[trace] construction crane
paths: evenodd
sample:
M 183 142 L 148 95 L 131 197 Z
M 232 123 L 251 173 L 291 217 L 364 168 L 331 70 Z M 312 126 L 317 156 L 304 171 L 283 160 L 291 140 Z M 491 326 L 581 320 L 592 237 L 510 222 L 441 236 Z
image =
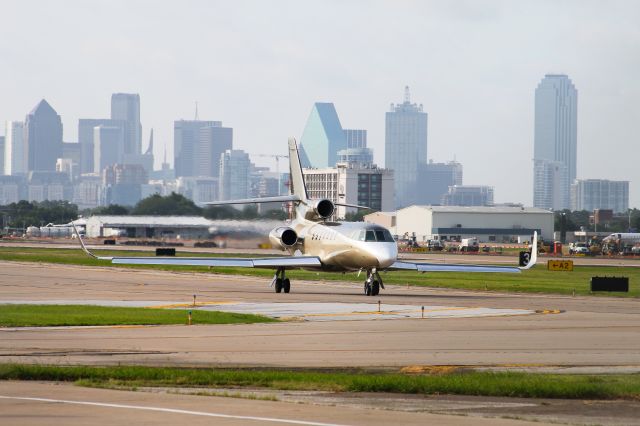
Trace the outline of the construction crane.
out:
M 282 188 L 281 180 L 281 176 L 279 166 L 279 161 L 281 158 L 288 159 L 288 155 L 283 155 L 263 154 L 249 154 L 256 157 L 266 157 L 275 158 L 276 162 L 276 172 L 278 176 L 278 195 L 281 195 L 281 186 Z

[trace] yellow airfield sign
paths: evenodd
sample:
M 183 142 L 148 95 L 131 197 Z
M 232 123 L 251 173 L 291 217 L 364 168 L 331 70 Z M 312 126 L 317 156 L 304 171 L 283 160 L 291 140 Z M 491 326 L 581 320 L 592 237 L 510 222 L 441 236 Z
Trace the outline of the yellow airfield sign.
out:
M 571 260 L 549 260 L 547 266 L 549 271 L 573 271 L 573 261 Z

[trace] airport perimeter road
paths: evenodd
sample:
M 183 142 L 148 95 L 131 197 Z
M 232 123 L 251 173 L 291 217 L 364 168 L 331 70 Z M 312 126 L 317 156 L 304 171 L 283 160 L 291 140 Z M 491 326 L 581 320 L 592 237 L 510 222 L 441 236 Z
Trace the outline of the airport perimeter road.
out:
M 377 299 L 383 304 L 440 306 L 444 309 L 473 307 L 563 311 L 558 313 L 466 318 L 302 321 L 268 324 L 214 326 L 125 327 L 0 330 L 0 362 L 80 364 L 112 364 L 121 363 L 177 365 L 339 367 L 361 366 L 375 368 L 433 365 L 515 366 L 576 371 L 638 371 L 640 367 L 640 300 L 596 297 L 578 297 L 502 294 L 389 286 L 379 298 L 365 298 L 357 284 L 294 281 L 292 294 L 275 294 L 266 281 L 251 277 L 221 276 L 67 266 L 26 263 L 0 262 L 0 301 L 73 301 L 94 300 L 125 304 L 129 301 L 190 302 L 196 293 L 198 302 L 271 304 L 276 307 L 286 302 L 371 303 L 371 310 L 377 309 Z
M 314 426 L 347 425 L 423 425 L 427 424 L 448 425 L 496 425 L 500 426 L 538 424 L 518 420 L 440 415 L 436 414 L 403 412 L 339 406 L 326 406 L 222 397 L 179 395 L 174 394 L 124 391 L 84 388 L 66 384 L 27 382 L 0 382 L 0 423 L 4 425 L 87 425 L 139 424 L 168 425 L 281 425 L 285 424 Z

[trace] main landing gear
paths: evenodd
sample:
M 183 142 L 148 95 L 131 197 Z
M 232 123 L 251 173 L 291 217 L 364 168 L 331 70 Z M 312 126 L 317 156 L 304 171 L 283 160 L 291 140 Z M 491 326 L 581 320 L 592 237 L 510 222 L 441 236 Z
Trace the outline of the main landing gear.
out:
M 285 268 L 278 268 L 274 277 L 272 284 L 274 287 L 276 293 L 281 293 L 283 290 L 285 294 L 290 292 L 290 280 L 285 277 Z
M 379 294 L 380 288 L 384 289 L 383 282 L 379 274 L 375 268 L 367 271 L 367 278 L 364 284 L 364 294 L 367 296 L 376 296 Z

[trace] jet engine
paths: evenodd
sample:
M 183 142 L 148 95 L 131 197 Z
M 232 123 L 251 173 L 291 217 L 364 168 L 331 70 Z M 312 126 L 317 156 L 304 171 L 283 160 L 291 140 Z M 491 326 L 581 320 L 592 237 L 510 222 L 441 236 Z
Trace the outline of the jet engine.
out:
M 269 235 L 269 239 L 271 243 L 274 247 L 279 247 L 283 249 L 289 248 L 293 246 L 297 243 L 298 239 L 297 233 L 292 229 L 288 227 L 279 227 L 272 230 Z
M 306 219 L 310 220 L 325 219 L 329 217 L 334 213 L 335 207 L 332 201 L 325 199 L 311 201 L 309 210 L 305 215 Z

